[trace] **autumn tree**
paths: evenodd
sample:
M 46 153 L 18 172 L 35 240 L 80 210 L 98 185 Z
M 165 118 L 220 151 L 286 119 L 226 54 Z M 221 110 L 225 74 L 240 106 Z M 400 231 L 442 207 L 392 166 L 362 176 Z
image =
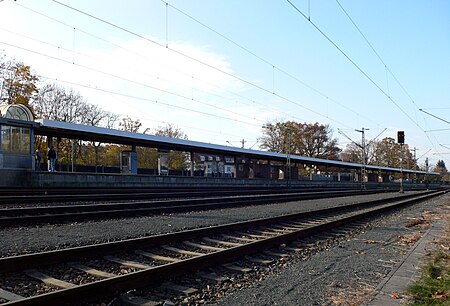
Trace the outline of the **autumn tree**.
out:
M 287 146 L 288 140 L 289 138 L 288 133 L 287 124 L 282 122 L 277 121 L 274 123 L 268 123 L 264 124 L 262 128 L 263 132 L 263 136 L 258 140 L 262 143 L 259 148 L 272 152 L 283 153 L 288 153 Z
M 442 180 L 449 181 L 449 173 L 446 167 L 445 161 L 443 160 L 438 160 L 435 167 L 434 167 L 433 171 L 436 172 L 440 173 L 440 179 Z
M 87 104 L 80 94 L 71 89 L 67 89 L 57 84 L 47 84 L 42 87 L 37 98 L 33 101 L 32 105 L 38 118 L 44 118 L 58 121 L 62 121 L 72 123 L 82 123 L 87 110 Z
M 19 62 L 14 61 L 16 60 L 7 60 L 4 54 L 0 60 L 0 100 L 5 101 L 9 104 L 22 104 L 29 105 L 32 100 L 34 99 L 38 92 L 37 84 L 39 79 L 36 75 L 31 72 L 31 67 Z
M 97 106 L 86 102 L 80 94 L 72 89 L 68 89 L 57 84 L 47 84 L 42 87 L 37 96 L 31 104 L 34 109 L 37 116 L 42 118 L 73 123 L 112 128 L 116 123 L 119 117 L 118 115 L 104 110 Z M 76 155 L 79 161 L 86 164 L 95 164 L 96 166 L 101 164 L 100 156 L 104 156 L 100 152 L 101 143 L 95 142 L 90 142 L 88 146 L 81 141 L 76 141 Z M 70 140 L 65 139 L 58 143 L 59 159 L 61 162 L 68 163 L 71 161 L 72 149 L 72 144 Z M 38 145 L 40 146 L 38 139 Z
M 138 132 L 142 125 L 142 124 L 139 119 L 135 120 L 128 116 L 127 117 L 123 117 L 121 123 L 120 121 L 119 126 L 122 130 L 132 132 Z
M 166 137 L 179 139 L 183 139 L 187 140 L 189 138 L 188 137 L 181 129 L 170 123 L 169 123 L 164 126 L 159 126 L 161 127 L 156 128 L 155 133 L 156 136 L 162 136 Z
M 401 165 L 403 169 L 414 169 L 415 162 L 413 156 L 407 144 L 405 144 L 401 147 L 393 138 L 387 137 L 379 141 L 368 141 L 365 147 L 366 150 L 365 154 L 366 158 L 365 164 L 384 167 L 399 168 Z M 360 142 L 348 144 L 342 153 L 341 158 L 343 161 L 357 163 L 362 163 L 362 147 Z
M 189 155 L 187 152 L 175 151 L 171 150 L 169 154 L 169 169 L 176 170 L 185 170 L 189 163 Z M 172 124 L 169 123 L 163 126 L 158 127 L 155 131 L 155 136 L 162 136 L 166 137 L 179 139 L 183 139 L 187 140 L 188 136 L 179 128 Z
M 332 130 L 330 126 L 317 123 L 300 123 L 293 121 L 280 122 L 278 121 L 274 123 L 267 123 L 263 125 L 262 130 L 263 136 L 258 140 L 262 143 L 259 148 L 274 152 L 287 153 L 310 157 L 337 160 L 340 150 L 337 144 L 337 139 L 332 137 Z

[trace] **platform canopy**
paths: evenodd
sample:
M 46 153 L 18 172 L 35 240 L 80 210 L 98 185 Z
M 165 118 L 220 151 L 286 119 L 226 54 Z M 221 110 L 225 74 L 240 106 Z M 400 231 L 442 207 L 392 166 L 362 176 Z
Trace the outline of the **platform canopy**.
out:
M 193 141 L 152 135 L 85 125 L 57 121 L 46 119 L 39 119 L 35 121 L 40 124 L 35 130 L 35 134 L 53 137 L 110 143 L 148 147 L 170 150 L 227 156 L 242 157 L 253 159 L 279 161 L 286 162 L 289 157 L 291 163 L 299 163 L 313 165 L 344 168 L 345 169 L 361 169 L 362 164 L 307 157 L 296 155 L 247 149 Z M 382 167 L 370 165 L 366 165 L 366 170 L 393 172 L 401 172 L 399 168 Z M 432 172 L 405 170 L 401 170 L 405 173 L 411 173 L 437 175 L 440 173 Z

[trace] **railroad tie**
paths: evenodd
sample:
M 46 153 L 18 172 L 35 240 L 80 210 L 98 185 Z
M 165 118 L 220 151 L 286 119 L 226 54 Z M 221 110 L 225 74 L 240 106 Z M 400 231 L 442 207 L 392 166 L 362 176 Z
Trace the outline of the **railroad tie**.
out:
M 33 269 L 29 270 L 25 270 L 24 273 L 28 276 L 43 282 L 43 283 L 64 289 L 77 287 L 77 285 L 64 281 L 54 278 L 37 270 Z
M 120 264 L 125 266 L 143 270 L 146 269 L 152 268 L 152 266 L 147 265 L 133 261 L 126 260 L 112 256 L 104 256 L 104 260 L 105 259 L 112 262 Z
M 241 243 L 231 242 L 219 240 L 213 239 L 206 237 L 205 237 L 201 240 L 205 240 L 203 241 L 213 243 L 220 244 L 233 247 L 240 246 L 243 244 Z
M 223 264 L 222 266 L 229 270 L 237 272 L 248 273 L 248 272 L 252 271 L 252 269 L 238 266 L 231 264 Z
M 217 275 L 216 273 L 207 273 L 201 272 L 197 274 L 200 277 L 205 279 L 212 280 L 218 283 L 221 283 L 226 281 L 230 279 L 229 278 Z
M 190 251 L 177 248 L 166 245 L 163 245 L 162 248 L 175 253 L 192 256 L 200 256 L 205 254 L 203 253 Z
M 287 246 L 280 246 L 280 249 L 292 252 L 299 252 L 303 250 L 302 248 L 291 247 Z
M 132 306 L 155 306 L 160 305 L 160 302 L 157 302 L 144 299 L 143 298 L 134 296 L 130 294 L 122 294 L 120 297 L 120 299 L 121 305 Z
M 164 282 L 166 283 L 161 284 L 160 288 L 161 288 L 172 291 L 185 294 L 185 295 L 189 295 L 194 293 L 198 291 L 198 289 L 187 287 L 179 285 L 169 282 Z
M 136 250 L 135 253 L 139 255 L 141 255 L 145 257 L 150 258 L 154 260 L 166 262 L 176 262 L 181 260 L 177 258 L 175 258 L 163 256 L 140 250 Z
M 0 288 L 0 298 L 9 301 L 17 301 L 23 299 L 25 298 L 21 296 L 11 292 L 4 290 Z
M 273 226 L 267 227 L 262 227 L 263 233 L 266 233 L 267 230 L 267 233 L 271 233 L 272 235 L 280 233 L 286 233 L 287 231 L 286 229 L 278 227 L 279 226 L 274 225 Z
M 284 225 L 280 224 L 281 225 L 272 225 L 271 228 L 278 229 L 284 232 L 289 231 L 297 231 L 301 228 L 297 227 L 293 227 L 288 225 Z
M 247 256 L 244 258 L 249 261 L 254 263 L 261 264 L 265 265 L 270 264 L 274 261 L 272 260 L 258 258 Z
M 305 228 L 307 227 L 305 223 L 307 222 L 305 221 L 302 222 L 298 221 L 291 221 L 287 224 L 290 224 L 292 226 L 299 227 L 301 230 L 301 228 Z
M 257 234 L 259 234 L 264 238 L 269 238 L 266 236 L 275 236 L 279 235 L 281 231 L 269 230 L 271 231 L 263 230 L 251 230 Z
M 264 235 L 259 235 L 248 233 L 242 232 L 238 232 L 236 233 L 242 236 L 246 236 L 258 239 L 264 239 L 268 237 Z
M 67 264 L 72 268 L 100 278 L 105 278 L 105 279 L 109 278 L 117 276 L 114 274 L 99 270 L 92 268 L 75 262 L 71 262 Z
M 289 255 L 285 253 L 273 252 L 274 251 L 265 250 L 267 251 L 263 251 L 263 253 L 270 256 L 281 257 L 288 257 Z
M 282 225 L 280 226 L 296 229 L 294 230 L 298 230 L 303 228 L 305 227 L 299 224 L 300 223 L 290 222 L 282 222 L 278 224 Z
M 183 241 L 184 244 L 189 246 L 194 247 L 205 250 L 212 251 L 219 251 L 226 250 L 223 248 L 210 246 L 201 244 L 195 243 L 188 241 Z
M 238 241 L 249 242 L 249 243 L 257 241 L 257 239 L 252 239 L 243 237 L 239 237 L 230 235 L 226 235 L 224 234 L 221 236 L 227 239 L 237 240 Z

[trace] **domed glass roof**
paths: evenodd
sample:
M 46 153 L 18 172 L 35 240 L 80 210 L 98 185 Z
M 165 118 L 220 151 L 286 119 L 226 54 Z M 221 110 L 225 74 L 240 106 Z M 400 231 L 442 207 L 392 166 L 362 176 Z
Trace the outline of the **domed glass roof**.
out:
M 9 105 L 0 105 L 0 111 L 1 117 L 6 118 L 21 120 L 28 121 L 33 121 L 34 119 L 33 113 L 31 111 L 28 107 L 22 104 L 11 104 Z

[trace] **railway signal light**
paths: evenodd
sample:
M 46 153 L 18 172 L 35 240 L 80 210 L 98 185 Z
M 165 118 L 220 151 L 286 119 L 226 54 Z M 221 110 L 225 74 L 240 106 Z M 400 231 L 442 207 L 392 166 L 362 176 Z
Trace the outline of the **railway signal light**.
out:
M 400 144 L 404 144 L 404 131 L 398 131 L 397 137 L 399 145 Z

